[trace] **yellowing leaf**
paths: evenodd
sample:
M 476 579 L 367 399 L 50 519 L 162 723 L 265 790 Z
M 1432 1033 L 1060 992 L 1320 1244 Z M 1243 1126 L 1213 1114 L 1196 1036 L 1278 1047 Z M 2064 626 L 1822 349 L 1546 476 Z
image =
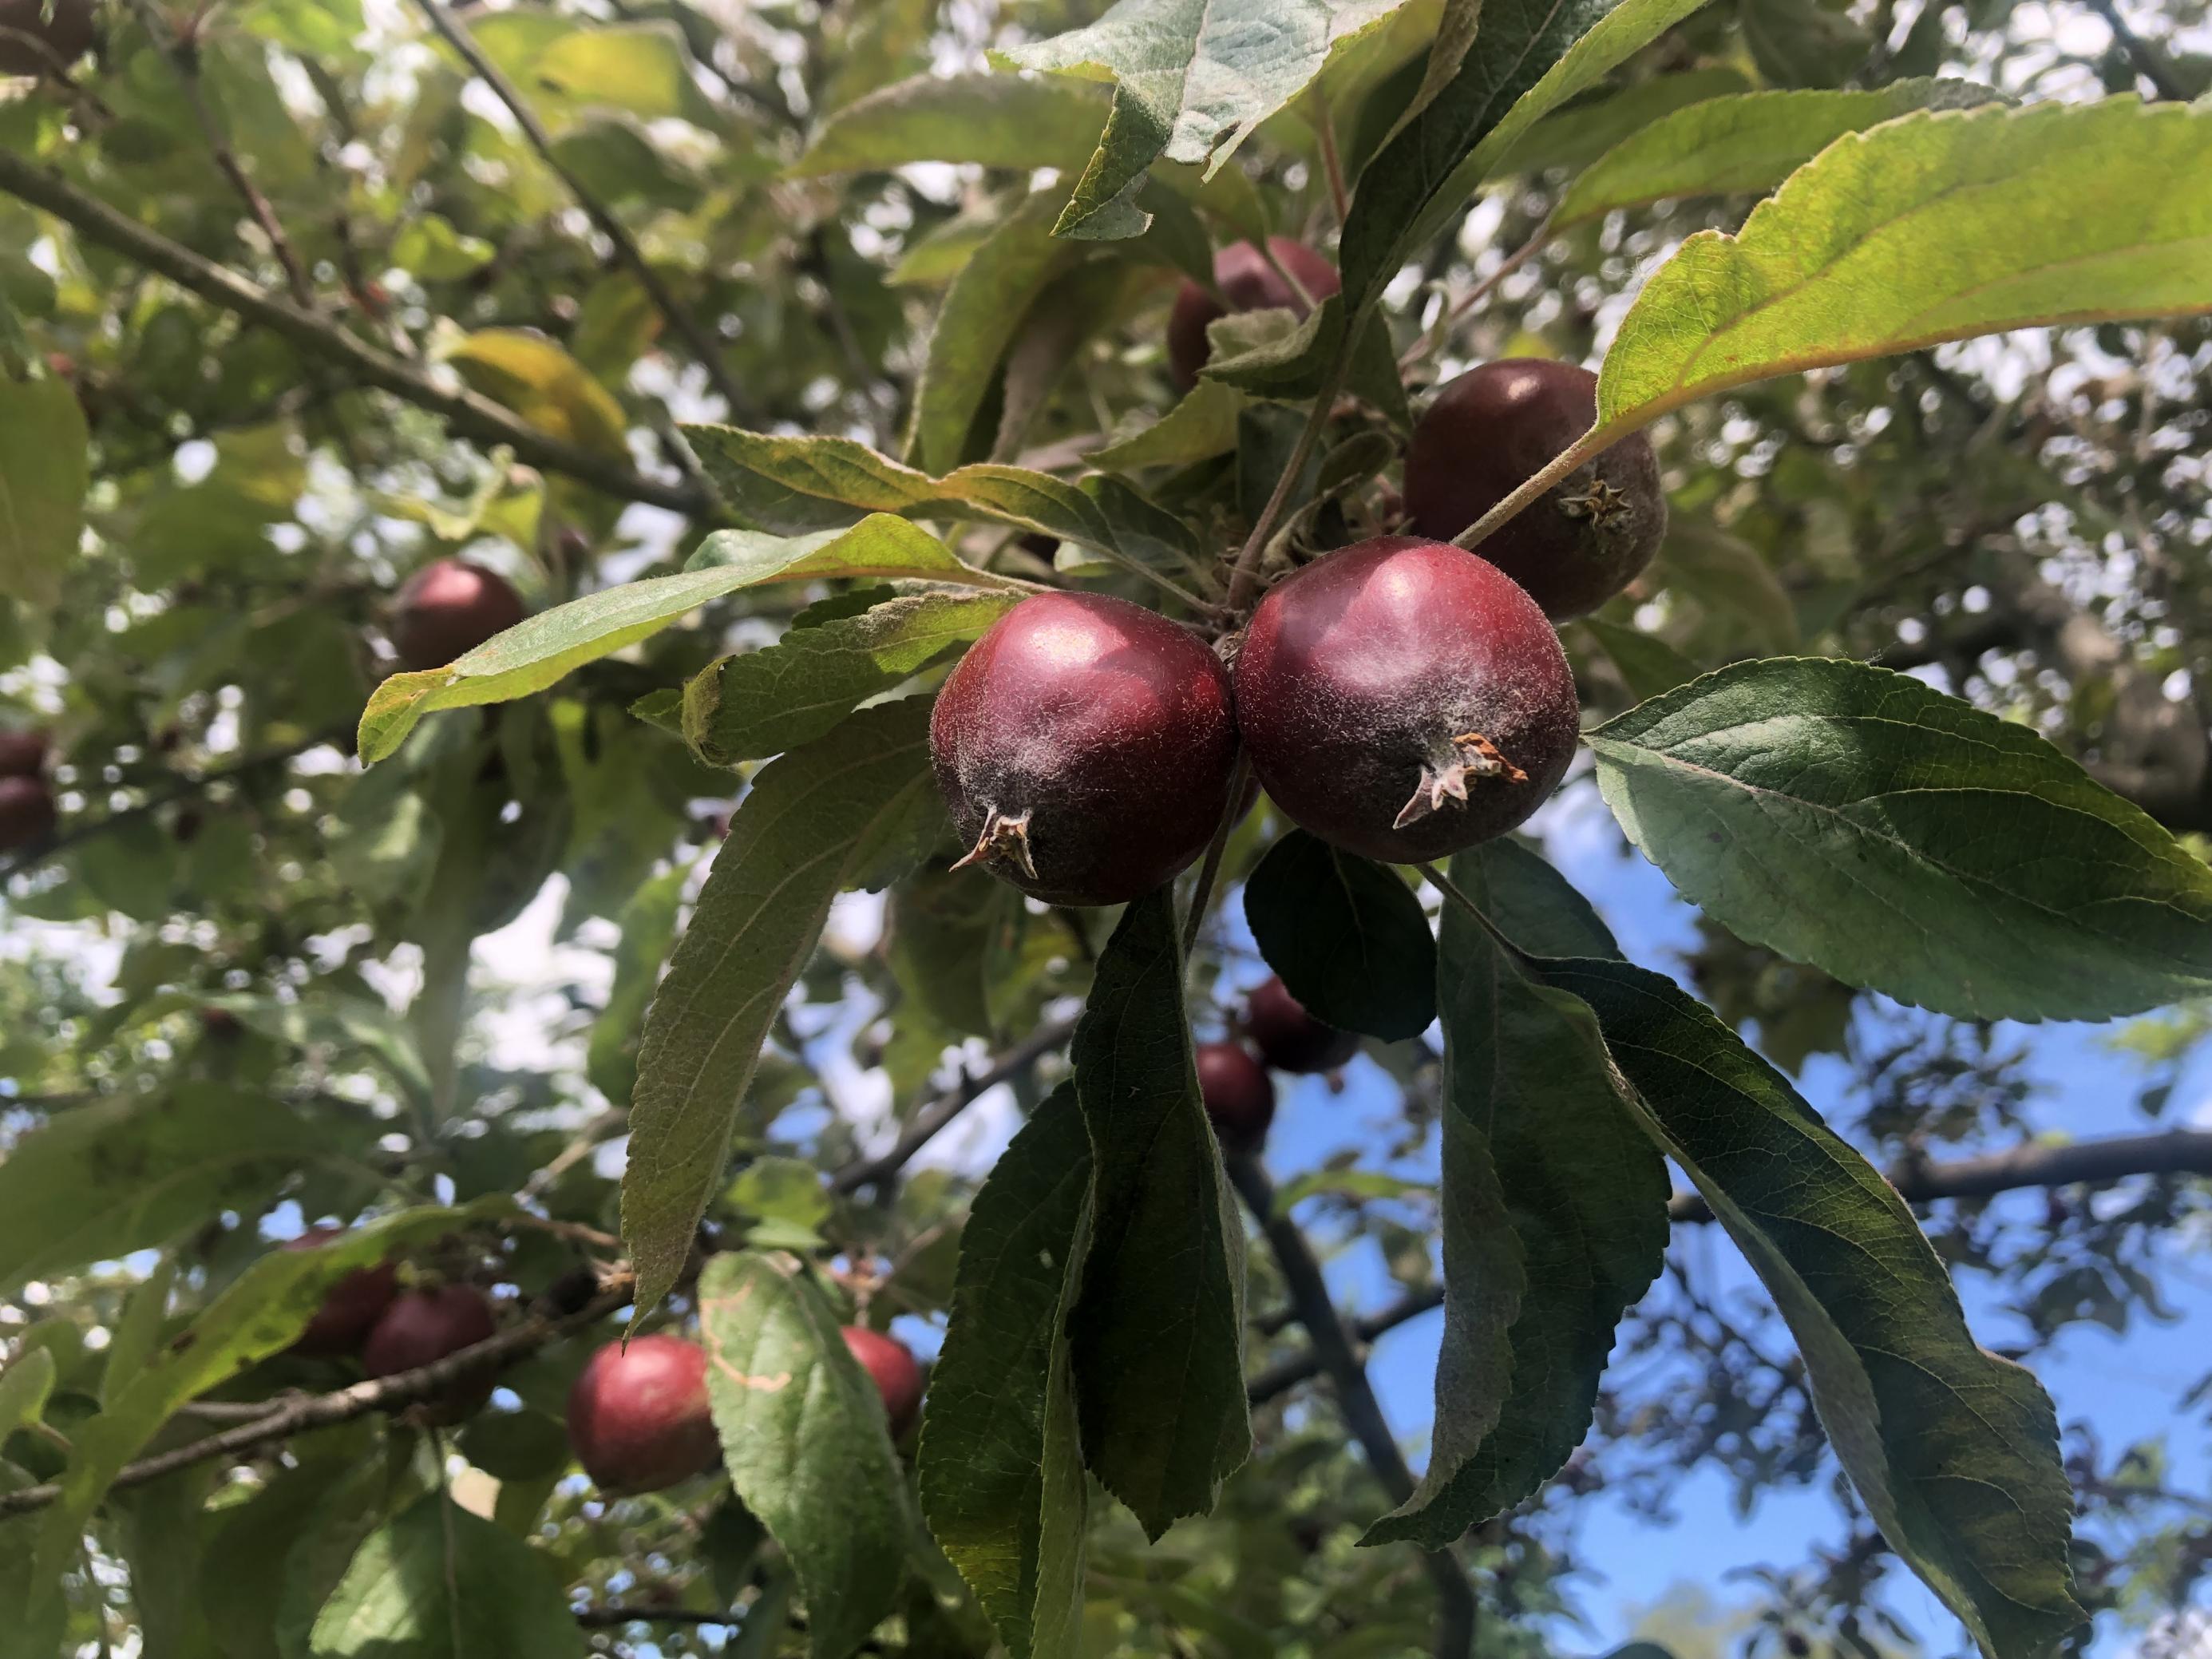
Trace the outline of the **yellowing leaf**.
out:
M 537 428 L 574 444 L 613 456 L 627 457 L 626 418 L 615 398 L 560 346 L 538 335 L 518 330 L 495 329 L 474 332 L 449 354 L 449 360 L 471 387 L 509 409 Z

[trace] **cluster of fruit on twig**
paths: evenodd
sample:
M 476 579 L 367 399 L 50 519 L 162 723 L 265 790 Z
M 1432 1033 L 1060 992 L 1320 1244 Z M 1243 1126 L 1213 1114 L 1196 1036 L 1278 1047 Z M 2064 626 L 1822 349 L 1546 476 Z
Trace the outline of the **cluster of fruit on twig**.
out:
M 570 1445 L 585 1472 L 610 1496 L 666 1488 L 711 1468 L 721 1455 L 708 1399 L 708 1356 L 698 1344 L 672 1334 L 656 1333 L 605 1345 L 592 1355 L 571 1387 L 565 1415 Z M 403 1286 L 398 1265 L 386 1261 L 351 1272 L 333 1285 L 292 1349 L 301 1358 L 355 1361 L 369 1378 L 386 1377 L 421 1369 L 490 1339 L 497 1328 L 494 1304 L 480 1287 L 458 1279 Z M 905 1344 L 871 1328 L 848 1325 L 840 1331 L 847 1347 L 877 1386 L 893 1440 L 902 1438 L 918 1417 L 924 1384 L 921 1365 Z M 464 1374 L 412 1412 L 427 1426 L 456 1425 L 482 1408 L 494 1392 L 495 1376 L 489 1368 Z M 289 1250 L 315 1249 L 340 1237 L 340 1229 L 320 1226 L 304 1232 L 283 1246 Z
M 1417 426 L 1406 459 L 1403 534 L 1379 536 L 1326 554 L 1282 579 L 1215 648 L 1158 613 L 1107 595 L 1052 592 L 1025 599 L 992 627 L 952 671 L 937 700 L 931 732 L 937 777 L 970 861 L 1051 903 L 1102 906 L 1137 898 L 1183 870 L 1253 798 L 1239 758 L 1287 817 L 1329 842 L 1377 860 L 1424 863 L 1504 833 L 1523 822 L 1559 784 L 1578 740 L 1578 696 L 1553 623 L 1591 611 L 1625 588 L 1655 555 L 1667 518 L 1655 454 L 1640 435 L 1605 452 L 1470 553 L 1449 543 L 1562 453 L 1595 422 L 1595 377 L 1571 364 L 1510 360 L 1480 367 L 1443 386 Z M 1169 335 L 1173 368 L 1186 378 L 1202 362 L 1206 325 L 1228 305 L 1297 307 L 1336 286 L 1322 256 L 1285 241 L 1267 260 L 1247 243 L 1223 251 L 1217 266 L 1218 296 L 1193 283 L 1177 301 Z

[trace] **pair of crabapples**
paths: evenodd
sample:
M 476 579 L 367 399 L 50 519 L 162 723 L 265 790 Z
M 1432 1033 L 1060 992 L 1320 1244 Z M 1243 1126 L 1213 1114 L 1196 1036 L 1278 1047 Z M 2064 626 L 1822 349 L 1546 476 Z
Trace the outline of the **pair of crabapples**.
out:
M 1517 826 L 1559 783 L 1578 739 L 1578 705 L 1571 672 L 1556 635 L 1536 603 L 1493 565 L 1445 543 L 1382 536 L 1323 556 L 1274 587 L 1253 613 L 1231 670 L 1192 632 L 1134 603 L 1097 594 L 1049 593 L 1023 601 L 987 632 L 948 678 L 933 711 L 931 738 L 937 776 L 969 860 L 1050 903 L 1124 902 L 1157 888 L 1196 858 L 1230 811 L 1240 739 L 1259 781 L 1282 812 L 1325 841 L 1378 860 L 1426 862 Z
M 1199 1044 L 1194 1054 L 1202 1105 L 1224 1149 L 1234 1154 L 1256 1155 L 1263 1143 L 1275 1109 L 1275 1091 L 1269 1067 L 1293 1073 L 1330 1073 L 1347 1062 L 1358 1050 L 1358 1036 L 1322 1021 L 1295 998 L 1278 976 L 1256 987 L 1246 1003 L 1241 1024 L 1246 1042 L 1232 1039 Z
M 52 833 L 58 817 L 52 792 L 44 775 L 50 740 L 42 730 L 0 730 L 0 851 L 8 851 L 39 844 Z
M 665 1489 L 707 1470 L 721 1456 L 720 1441 L 713 1420 L 708 1389 L 708 1356 L 701 1346 L 674 1334 L 653 1334 L 604 1346 L 593 1353 L 571 1388 L 567 1407 L 567 1432 L 578 1460 L 605 1493 L 633 1494 Z M 839 1331 L 846 1346 L 878 1389 L 893 1439 L 902 1438 L 918 1413 L 925 1384 L 921 1367 L 910 1350 L 896 1339 L 865 1327 L 846 1326 Z

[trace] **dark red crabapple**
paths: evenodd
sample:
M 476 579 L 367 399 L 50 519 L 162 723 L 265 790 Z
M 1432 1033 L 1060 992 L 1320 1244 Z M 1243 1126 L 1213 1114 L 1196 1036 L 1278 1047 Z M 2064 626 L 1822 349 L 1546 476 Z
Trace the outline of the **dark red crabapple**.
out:
M 49 70 L 57 61 L 65 69 L 89 51 L 96 38 L 94 0 L 54 0 L 50 18 L 42 0 L 0 0 L 0 76 L 34 75 Z
M 700 1346 L 672 1334 L 647 1334 L 623 1343 L 611 1341 L 594 1352 L 572 1386 L 568 1400 L 566 1428 L 578 1461 L 602 1490 L 611 1494 L 646 1492 L 672 1486 L 712 1467 L 720 1449 L 710 1413 L 706 1383 L 708 1358 Z
M 462 1283 L 435 1287 L 409 1290 L 397 1296 L 370 1330 L 362 1350 L 362 1368 L 371 1378 L 416 1370 L 489 1338 L 496 1328 L 490 1300 L 478 1289 Z M 489 1398 L 495 1382 L 492 1369 L 485 1368 L 458 1379 L 422 1407 L 426 1421 L 453 1424 L 472 1413 Z
M 1243 1045 L 1231 1042 L 1199 1044 L 1194 1057 L 1203 1106 L 1224 1150 L 1239 1154 L 1256 1152 L 1264 1140 L 1275 1106 L 1273 1083 L 1264 1068 Z
M 1412 532 L 1443 540 L 1455 537 L 1584 435 L 1596 418 L 1596 376 L 1577 365 L 1516 358 L 1483 365 L 1447 383 L 1418 422 L 1407 455 L 1404 494 Z M 1650 439 L 1639 434 L 1617 443 L 1530 505 L 1482 543 L 1477 551 L 1521 584 L 1555 622 L 1588 614 L 1620 592 L 1649 565 L 1664 538 L 1668 513 Z
M 1384 536 L 1334 552 L 1292 574 L 1266 595 L 1250 620 L 1235 668 L 1238 722 L 1254 768 L 1270 797 L 1288 817 L 1322 839 L 1373 859 L 1397 862 L 1428 861 L 1504 833 L 1525 820 L 1558 787 L 1578 742 L 1578 705 L 1571 672 L 1556 635 L 1532 599 L 1494 566 L 1454 546 L 1412 538 Z
M 45 732 L 34 729 L 0 730 L 0 776 L 35 776 L 43 770 L 49 746 L 49 738 Z
M 1348 1062 L 1358 1051 L 1358 1036 L 1316 1018 L 1291 994 L 1279 977 L 1272 977 L 1252 992 L 1245 1012 L 1246 1030 L 1268 1066 L 1291 1073 L 1329 1072 Z
M 392 1263 L 381 1262 L 350 1272 L 329 1288 L 319 1308 L 292 1346 L 295 1352 L 310 1358 L 331 1358 L 358 1352 L 369 1334 L 392 1302 L 398 1291 L 397 1270 Z M 284 1243 L 282 1249 L 294 1252 L 311 1250 L 343 1236 L 345 1229 L 323 1226 L 312 1228 Z M 236 1018 L 225 1009 L 203 1008 L 201 1018 L 210 1036 L 218 1033 L 210 1017 L 220 1014 L 235 1031 Z
M 0 775 L 0 851 L 14 850 L 39 843 L 52 832 L 58 817 L 53 796 L 44 780 L 37 776 Z
M 1306 294 L 1303 296 L 1288 284 L 1253 242 L 1239 241 L 1218 250 L 1214 262 L 1215 291 L 1188 280 L 1179 291 L 1170 315 L 1167 337 L 1170 369 L 1178 386 L 1189 389 L 1210 356 L 1207 326 L 1227 313 L 1286 307 L 1304 316 L 1313 304 L 1340 291 L 1338 269 L 1326 256 L 1285 237 L 1269 238 L 1269 249 Z
M 402 586 L 395 600 L 390 632 L 394 647 L 405 666 L 418 671 L 442 666 L 523 620 L 523 605 L 514 589 L 498 574 L 459 559 L 443 559 L 422 568 Z
M 967 857 L 1024 891 L 1053 903 L 1100 905 L 1127 902 L 1155 890 L 1192 861 L 1208 842 L 1227 808 L 1237 744 L 1229 677 L 1214 653 L 1192 633 L 1140 605 L 1104 595 L 1054 592 L 1026 599 L 988 630 L 946 678 L 932 714 L 931 742 L 936 775 Z
M 921 1368 L 911 1351 L 897 1339 L 864 1327 L 841 1327 L 841 1334 L 848 1350 L 867 1372 L 880 1393 L 894 1440 L 902 1437 L 915 1419 L 922 1398 L 924 1382 Z

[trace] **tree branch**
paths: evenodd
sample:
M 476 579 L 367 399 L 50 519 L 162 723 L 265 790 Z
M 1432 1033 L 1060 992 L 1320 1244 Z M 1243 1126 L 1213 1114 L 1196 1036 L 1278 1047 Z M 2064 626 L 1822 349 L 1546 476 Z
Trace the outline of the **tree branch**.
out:
M 1076 1022 L 1071 1018 L 1045 1023 L 1023 1042 L 991 1063 L 981 1072 L 966 1076 L 921 1109 L 891 1149 L 876 1158 L 851 1162 L 833 1174 L 829 1185 L 834 1193 L 850 1194 L 864 1187 L 879 1184 L 898 1172 L 915 1154 L 984 1092 L 1027 1069 L 1047 1054 L 1064 1045 L 1073 1035 Z
M 1236 1157 L 1228 1163 L 1231 1180 L 1259 1222 L 1286 1283 L 1296 1315 L 1313 1341 L 1316 1368 L 1328 1373 L 1343 1419 L 1394 1504 L 1402 1504 L 1413 1494 L 1416 1485 L 1328 1290 L 1321 1268 L 1299 1227 L 1276 1202 L 1271 1182 L 1255 1159 Z M 1437 1598 L 1438 1617 L 1433 1650 L 1439 1659 L 1468 1659 L 1474 1652 L 1478 1612 L 1474 1593 L 1455 1558 L 1448 1551 L 1423 1553 Z
M 2105 1185 L 2142 1175 L 2212 1175 L 2212 1131 L 2176 1131 L 2136 1136 L 2111 1138 L 2062 1145 L 2029 1145 L 1992 1154 L 1936 1164 L 1904 1164 L 1887 1171 L 1887 1178 L 1909 1204 L 1923 1204 L 1942 1200 L 1985 1198 L 2014 1189 L 2083 1184 Z M 1669 1214 L 1676 1222 L 1705 1222 L 1714 1218 L 1701 1197 L 1682 1192 L 1670 1200 Z
M 1985 1156 L 1893 1169 L 1887 1177 L 1908 1203 L 1917 1205 L 1948 1200 L 1985 1198 L 2012 1190 L 2081 1184 L 2105 1185 L 2141 1176 L 2190 1175 L 2212 1177 L 2212 1131 L 2172 1131 L 2055 1146 L 2032 1145 Z M 1325 1363 L 1316 1347 L 1286 1356 L 1248 1379 L 1248 1401 L 1256 1407 L 1322 1373 Z M 1347 1322 L 1360 1346 L 1443 1304 L 1441 1287 L 1415 1288 L 1377 1312 Z M 1669 1201 L 1669 1217 L 1677 1223 L 1698 1224 L 1714 1219 L 1709 1208 L 1695 1193 L 1678 1193 Z M 1304 1323 L 1302 1310 L 1293 1309 L 1292 1316 Z
M 664 483 L 640 474 L 620 460 L 552 436 L 526 423 L 504 407 L 466 388 L 447 389 L 421 370 L 350 335 L 328 319 L 285 300 L 148 228 L 23 156 L 0 149 L 0 190 L 70 224 L 85 239 L 125 256 L 216 306 L 276 332 L 307 354 L 346 368 L 361 381 L 445 417 L 458 432 L 481 443 L 506 446 L 526 464 L 576 479 L 619 498 L 642 502 L 693 517 L 715 517 L 720 507 L 710 492 L 701 487 Z
M 660 316 L 683 337 L 734 420 L 752 425 L 748 403 L 724 366 L 719 344 L 675 298 L 620 221 L 555 154 L 552 137 L 512 82 L 477 44 L 464 25 L 436 0 L 416 0 L 417 6 L 434 28 L 506 106 L 538 155 L 613 247 L 618 260 L 635 276 Z
M 524 1322 L 423 1367 L 366 1381 L 329 1394 L 304 1396 L 245 1424 L 126 1465 L 110 1485 L 112 1490 L 141 1485 L 193 1464 L 249 1452 L 302 1431 L 331 1426 L 379 1412 L 390 1411 L 430 1398 L 463 1377 L 489 1369 L 505 1368 L 564 1336 L 593 1325 L 630 1301 L 634 1281 L 626 1271 L 615 1278 L 580 1312 L 562 1318 L 534 1314 Z M 0 1519 L 43 1508 L 62 1496 L 58 1483 L 47 1483 L 0 1495 Z
M 2114 0 L 2088 0 L 2089 8 L 2108 24 L 2116 45 L 2123 51 L 2138 74 L 2151 83 L 2160 100 L 2187 102 L 2192 94 L 2175 80 L 2171 66 L 2156 49 L 2140 37 L 2121 15 Z

